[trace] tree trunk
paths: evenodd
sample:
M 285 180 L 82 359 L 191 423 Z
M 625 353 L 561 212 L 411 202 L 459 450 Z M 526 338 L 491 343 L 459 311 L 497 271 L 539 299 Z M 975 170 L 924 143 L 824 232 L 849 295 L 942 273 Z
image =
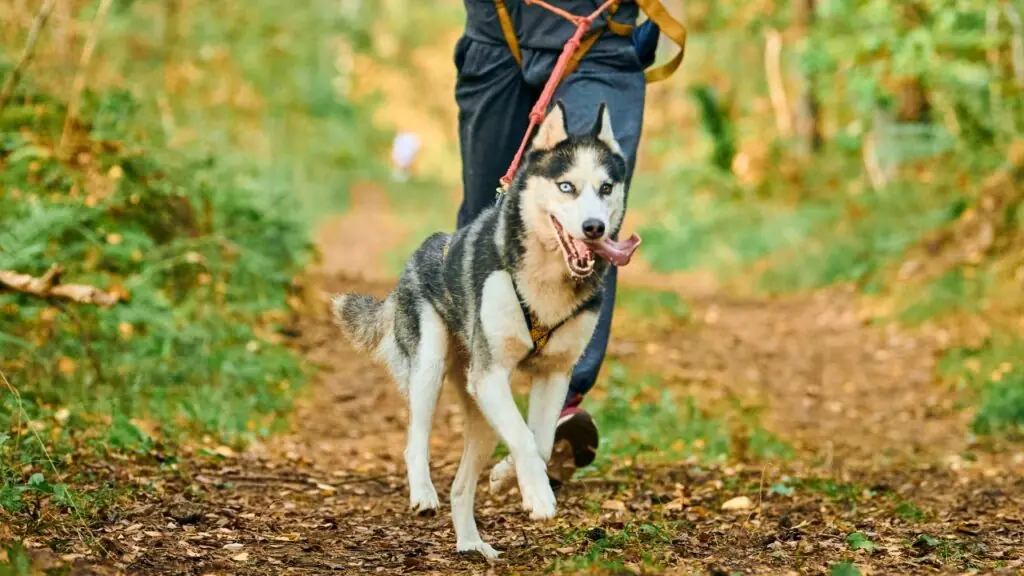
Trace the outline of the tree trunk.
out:
M 803 79 L 803 84 L 797 105 L 798 110 L 797 129 L 800 141 L 801 152 L 806 155 L 812 154 L 818 151 L 823 143 L 820 122 L 820 106 L 815 93 L 816 79 L 814 72 L 808 72 Z M 816 0 L 797 0 L 796 5 L 797 12 L 796 17 L 797 26 L 804 38 L 810 38 L 813 29 Z
M 931 114 L 931 107 L 923 80 L 920 76 L 907 76 L 899 79 L 896 98 L 897 110 L 897 122 L 929 123 Z M 916 2 L 909 2 L 904 4 L 899 8 L 901 25 L 904 31 L 912 30 L 924 24 L 926 13 L 924 7 Z

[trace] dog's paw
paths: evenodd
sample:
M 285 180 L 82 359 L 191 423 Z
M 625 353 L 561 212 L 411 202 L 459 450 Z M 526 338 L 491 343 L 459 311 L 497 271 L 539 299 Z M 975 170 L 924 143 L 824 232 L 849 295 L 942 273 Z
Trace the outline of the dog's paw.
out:
M 515 466 L 511 456 L 507 457 L 494 466 L 489 477 L 489 489 L 492 494 L 502 493 L 508 491 L 513 485 L 515 478 Z
M 546 520 L 554 517 L 556 513 L 556 500 L 543 466 L 543 462 L 538 459 L 529 473 L 519 470 L 520 490 L 523 498 L 522 503 L 524 509 L 529 512 L 531 520 Z
M 457 542 L 457 552 L 461 553 L 477 551 L 489 562 L 499 559 L 500 553 L 488 544 L 480 540 L 476 541 L 462 542 Z
M 531 520 L 539 521 L 553 518 L 556 514 L 556 501 L 551 487 L 546 483 L 539 487 L 533 491 L 528 490 L 528 494 L 523 497 L 523 508 L 529 512 Z
M 419 486 L 413 485 L 410 489 L 410 507 L 415 514 L 421 516 L 433 516 L 440 507 L 440 502 L 435 489 L 432 484 L 428 484 Z

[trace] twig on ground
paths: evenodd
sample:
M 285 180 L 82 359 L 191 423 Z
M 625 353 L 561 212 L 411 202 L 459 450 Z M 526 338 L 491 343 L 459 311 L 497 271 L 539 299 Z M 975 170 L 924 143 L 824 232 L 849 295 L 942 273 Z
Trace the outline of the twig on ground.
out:
M 40 32 L 48 19 L 56 3 L 56 0 L 44 0 L 32 23 L 24 49 L 18 61 L 7 77 L 0 91 L 0 115 L 2 115 L 5 107 L 11 98 L 26 67 L 33 56 Z
M 43 276 L 36 278 L 30 275 L 8 270 L 0 270 L 0 289 L 5 288 L 9 290 L 44 298 L 54 298 L 66 300 L 82 304 L 91 304 L 106 307 L 117 303 L 119 299 L 117 295 L 106 292 L 92 286 L 77 284 L 60 284 L 61 267 L 55 263 Z
M 81 94 L 85 87 L 86 78 L 88 67 L 104 22 L 106 14 L 113 0 L 101 0 L 99 8 L 91 26 L 81 57 L 78 70 L 75 77 L 67 115 L 66 115 L 58 148 L 60 152 L 64 151 L 73 123 L 77 119 L 80 106 Z
M 291 484 L 306 487 L 321 484 L 334 487 L 345 485 L 373 482 L 381 483 L 385 480 L 401 478 L 399 474 L 389 473 L 380 475 L 349 478 L 339 480 L 323 481 L 307 476 L 294 477 L 267 475 L 223 474 L 217 475 L 222 479 L 237 482 L 262 483 L 272 483 Z
M 614 477 L 610 478 L 596 477 L 591 477 L 587 478 L 583 478 L 573 479 L 572 482 L 588 485 L 595 485 L 599 486 L 608 485 L 612 486 L 620 484 L 628 484 L 636 481 L 635 478 Z
M 767 464 L 761 467 L 761 471 L 759 487 L 759 499 L 757 508 L 756 512 L 759 518 L 763 517 L 762 511 L 763 509 L 763 491 L 764 483 L 766 472 L 768 466 Z M 747 523 L 752 518 L 754 513 L 753 512 L 747 516 Z

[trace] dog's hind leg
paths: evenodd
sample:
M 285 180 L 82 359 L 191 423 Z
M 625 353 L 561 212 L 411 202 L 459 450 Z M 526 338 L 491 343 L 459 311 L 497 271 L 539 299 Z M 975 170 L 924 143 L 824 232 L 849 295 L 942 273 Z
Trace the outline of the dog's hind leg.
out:
M 465 420 L 464 431 L 464 448 L 461 460 L 453 482 L 450 496 L 451 512 L 457 539 L 457 551 L 478 551 L 489 560 L 496 559 L 500 554 L 481 539 L 474 516 L 475 490 L 479 476 L 497 444 L 497 435 L 480 412 L 467 390 L 464 370 L 453 370 L 452 375 L 453 383 L 458 390 Z
M 408 384 L 409 414 L 408 438 L 405 454 L 410 494 L 410 506 L 416 514 L 431 513 L 440 507 L 439 500 L 430 476 L 429 459 L 429 439 L 435 410 L 445 371 L 448 337 L 443 321 L 431 305 L 425 302 L 420 307 L 420 334 Z

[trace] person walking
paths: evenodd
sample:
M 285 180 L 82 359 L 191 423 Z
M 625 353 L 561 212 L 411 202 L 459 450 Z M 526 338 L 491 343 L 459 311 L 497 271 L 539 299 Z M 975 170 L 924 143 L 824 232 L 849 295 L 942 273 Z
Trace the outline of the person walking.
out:
M 576 25 L 540 5 L 521 0 L 463 0 L 467 14 L 464 32 L 455 46 L 454 58 L 457 74 L 455 90 L 462 169 L 463 195 L 456 224 L 461 229 L 495 201 L 497 185 L 515 156 L 529 123 L 529 115 Z M 646 89 L 645 70 L 653 63 L 661 27 L 681 45 L 668 30 L 685 32 L 656 1 L 618 1 L 595 21 L 551 100 L 564 102 L 570 132 L 587 129 L 602 101 L 608 104 L 613 130 L 627 159 L 627 198 L 641 135 Z M 593 463 L 599 443 L 598 429 L 592 417 L 579 405 L 595 384 L 608 346 L 618 271 L 612 265 L 605 279 L 605 295 L 596 330 L 571 376 L 569 391 L 556 431 L 555 450 L 548 467 L 549 478 L 556 487 L 570 478 L 574 470 Z M 588 15 L 601 5 L 601 0 L 548 0 L 553 5 L 575 15 Z M 683 56 L 681 50 L 675 59 L 655 72 L 658 80 L 671 74 Z M 635 26 L 642 5 L 649 18 L 639 27 Z

